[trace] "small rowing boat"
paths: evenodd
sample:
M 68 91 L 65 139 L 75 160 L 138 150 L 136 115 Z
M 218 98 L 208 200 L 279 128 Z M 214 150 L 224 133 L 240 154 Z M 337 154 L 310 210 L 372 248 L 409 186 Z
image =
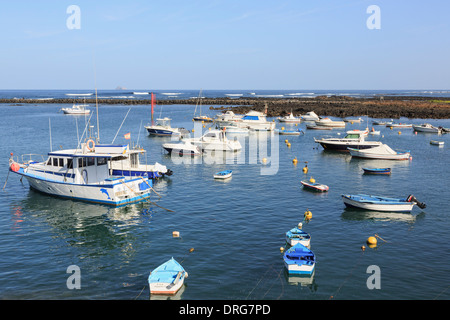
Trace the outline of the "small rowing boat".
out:
M 344 204 L 348 207 L 353 207 L 368 210 L 378 211 L 393 212 L 410 212 L 413 208 L 414 204 L 415 205 L 422 209 L 427 206 L 423 203 L 419 202 L 414 196 L 410 195 L 406 198 L 395 198 L 376 196 L 361 194 L 351 195 L 347 195 L 343 194 L 342 196 Z
M 225 171 L 221 171 L 214 174 L 214 178 L 217 179 L 226 179 L 231 177 L 232 175 L 232 170 L 223 170 Z
M 172 257 L 172 258 L 159 266 L 150 273 L 148 279 L 151 294 L 166 294 L 171 295 L 176 293 L 182 286 L 185 278 L 187 278 L 188 274 L 180 264 Z
M 309 181 L 304 180 L 300 182 L 303 186 L 303 187 L 314 191 L 323 192 L 327 192 L 329 189 L 330 188 L 326 185 L 318 183 L 316 183 L 314 179 L 311 178 Z
M 289 274 L 306 275 L 310 275 L 313 273 L 315 266 L 315 255 L 311 250 L 299 243 L 298 243 L 287 250 L 283 257 L 285 266 Z
M 299 223 L 299 227 L 292 228 L 292 229 L 287 232 L 286 233 L 286 241 L 289 245 L 293 246 L 299 243 L 306 247 L 309 247 L 310 245 L 311 236 L 307 233 L 301 229 L 301 223 Z
M 364 174 L 380 174 L 387 175 L 391 174 L 391 168 L 361 168 L 364 170 Z
M 430 142 L 431 145 L 437 145 L 442 146 L 444 145 L 444 141 L 440 141 L 432 140 Z

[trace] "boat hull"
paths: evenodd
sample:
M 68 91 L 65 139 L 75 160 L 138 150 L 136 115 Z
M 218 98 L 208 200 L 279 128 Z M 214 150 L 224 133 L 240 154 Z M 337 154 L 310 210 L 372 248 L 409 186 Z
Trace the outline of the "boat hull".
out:
M 373 143 L 368 141 L 362 142 L 351 142 L 327 141 L 317 140 L 316 142 L 320 144 L 325 150 L 329 150 L 345 152 L 349 152 L 348 148 L 363 149 L 369 149 L 380 145 L 380 142 L 374 141 Z
M 152 181 L 141 177 L 127 180 L 123 179 L 111 179 L 111 184 L 80 184 L 68 183 L 54 180 L 44 179 L 36 175 L 28 174 L 21 168 L 16 172 L 26 178 L 31 188 L 42 193 L 58 197 L 79 201 L 103 204 L 118 207 L 133 203 L 144 201 L 150 197 L 150 189 L 152 185 Z
M 408 202 L 404 201 L 404 202 L 395 203 L 395 201 L 386 201 L 385 205 L 377 201 L 366 201 L 362 202 L 357 199 L 353 199 L 351 195 L 342 195 L 343 201 L 346 206 L 349 207 L 357 208 L 374 211 L 393 212 L 411 212 L 415 203 L 413 202 Z M 390 199 L 388 198 L 381 198 L 384 199 Z M 396 199 L 391 199 L 394 200 Z
M 147 130 L 150 135 L 161 136 L 170 136 L 180 134 L 178 131 L 163 129 L 161 129 L 147 128 Z
M 310 275 L 314 272 L 315 264 L 298 264 L 288 261 L 285 260 L 284 264 L 289 274 L 296 275 Z
M 364 174 L 374 174 L 383 175 L 387 175 L 391 174 L 391 169 L 389 168 L 363 168 L 364 172 Z
M 313 191 L 320 192 L 327 192 L 329 189 L 330 188 L 326 185 L 315 183 L 311 183 L 307 181 L 301 181 L 301 183 L 303 186 L 303 187 Z
M 352 157 L 362 158 L 367 159 L 371 159 L 392 160 L 409 160 L 410 156 L 409 152 L 393 154 L 381 154 L 369 153 L 365 153 L 353 148 L 350 148 L 349 150 Z

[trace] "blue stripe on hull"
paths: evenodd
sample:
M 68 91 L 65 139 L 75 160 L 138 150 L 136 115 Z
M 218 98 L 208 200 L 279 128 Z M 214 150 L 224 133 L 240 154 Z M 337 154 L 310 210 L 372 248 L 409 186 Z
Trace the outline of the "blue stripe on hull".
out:
M 135 197 L 126 199 L 119 201 L 114 202 L 110 201 L 106 201 L 90 199 L 87 198 L 75 197 L 60 195 L 49 193 L 33 188 L 30 184 L 30 188 L 38 192 L 43 194 L 65 199 L 70 200 L 86 202 L 106 205 L 116 207 L 121 207 L 129 204 L 136 203 L 143 201 L 149 198 L 150 198 L 150 192 L 145 195 Z
M 134 176 L 138 176 L 147 177 L 151 179 L 162 177 L 159 173 L 150 171 L 138 171 L 122 170 L 114 169 L 112 173 L 112 175 L 119 176 L 130 176 L 130 177 Z

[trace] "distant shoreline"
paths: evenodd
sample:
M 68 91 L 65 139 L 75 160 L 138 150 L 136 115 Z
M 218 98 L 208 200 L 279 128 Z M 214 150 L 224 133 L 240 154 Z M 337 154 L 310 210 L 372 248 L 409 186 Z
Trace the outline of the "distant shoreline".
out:
M 374 118 L 392 118 L 397 119 L 401 117 L 412 118 L 424 118 L 445 119 L 450 118 L 450 98 L 434 97 L 400 96 L 389 96 L 366 98 L 356 98 L 345 96 L 319 96 L 312 98 L 301 98 L 297 97 L 289 98 L 246 97 L 234 98 L 205 98 L 201 100 L 204 107 L 210 105 L 209 110 L 233 110 L 233 112 L 242 114 L 251 110 L 264 111 L 266 104 L 268 117 L 284 116 L 292 111 L 294 115 L 304 114 L 309 111 L 313 111 L 319 115 L 324 115 L 344 118 L 351 117 L 368 116 Z M 87 99 L 83 98 L 41 99 L 19 99 L 0 99 L 0 104 L 11 104 L 15 105 L 28 104 L 85 104 L 95 105 L 97 99 L 91 98 Z M 151 99 L 98 99 L 98 104 L 119 105 L 151 105 Z M 193 105 L 197 103 L 198 99 L 170 99 L 166 100 L 157 100 L 155 104 L 162 105 L 182 104 Z

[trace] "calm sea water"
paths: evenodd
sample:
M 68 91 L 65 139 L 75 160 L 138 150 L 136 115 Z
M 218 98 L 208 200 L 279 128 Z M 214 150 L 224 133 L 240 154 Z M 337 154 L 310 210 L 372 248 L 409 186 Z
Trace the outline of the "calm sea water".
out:
M 195 162 L 188 159 L 174 161 L 164 153 L 161 144 L 171 139 L 149 137 L 143 127 L 150 121 L 149 106 L 133 106 L 115 141 L 124 144 L 123 134 L 130 132 L 133 143 L 138 143 L 146 149 L 148 163 L 160 162 L 173 170 L 174 174 L 156 182 L 155 189 L 163 198 L 152 198 L 161 206 L 175 211 L 169 212 L 156 206 L 142 203 L 120 208 L 112 208 L 50 197 L 30 190 L 27 182 L 12 174 L 8 175 L 8 158 L 11 151 L 16 155 L 28 153 L 45 154 L 50 150 L 49 121 L 51 125 L 53 149 L 75 147 L 77 140 L 77 124 L 81 135 L 85 117 L 64 115 L 58 110 L 63 106 L 48 104 L 24 105 L 1 105 L 1 145 L 0 180 L 2 188 L 8 176 L 6 187 L 0 197 L 0 298 L 8 299 L 150 299 L 147 276 L 151 270 L 172 257 L 181 262 L 189 274 L 184 287 L 176 298 L 197 300 L 224 299 L 246 300 L 367 299 L 450 299 L 450 253 L 446 240 L 449 229 L 450 135 L 413 134 L 412 128 L 396 130 L 380 127 L 381 135 L 369 139 L 381 140 L 395 149 L 411 149 L 412 160 L 403 162 L 356 160 L 349 155 L 326 152 L 314 142 L 313 137 L 344 134 L 345 130 L 316 132 L 308 130 L 303 136 L 248 136 L 240 139 L 245 147 L 232 163 L 224 163 L 222 158 L 206 157 Z M 280 248 L 285 246 L 284 233 L 303 220 L 303 214 L 308 208 L 312 213 L 312 219 L 302 227 L 312 235 L 311 248 L 318 258 L 314 277 L 289 277 L 285 272 Z M 414 208 L 412 214 L 378 213 L 346 209 L 340 197 L 341 193 L 363 193 L 399 197 L 412 194 L 427 205 L 427 209 Z M 130 107 L 120 105 L 99 105 L 101 142 L 112 141 Z M 173 118 L 172 125 L 193 129 L 194 105 L 156 106 L 155 114 Z M 312 177 L 330 187 L 329 193 L 318 194 L 303 190 L 299 181 Z M 69 265 L 77 265 L 81 271 L 81 290 L 69 290 L 66 285 Z M 367 289 L 367 267 L 377 265 L 380 269 L 381 289 Z M 361 171 L 364 166 L 392 167 L 392 176 L 364 176 Z M 227 181 L 215 181 L 212 174 L 223 169 L 233 169 L 233 177 Z M 376 233 L 386 241 L 379 240 L 377 248 L 361 250 L 367 238 Z M 263 142 L 267 142 L 268 155 L 254 153 L 255 140 L 259 143 L 257 150 L 265 150 Z M 433 124 L 450 127 L 450 120 L 425 120 Z M 446 141 L 444 148 L 430 145 L 430 139 Z M 346 129 L 362 129 L 367 125 L 363 124 L 349 124 Z M 423 123 L 423 119 L 401 119 L 402 122 Z M 309 173 L 305 175 L 301 170 L 308 161 Z M 180 231 L 181 238 L 172 238 L 172 231 Z M 260 163 L 264 155 L 270 160 L 267 164 Z M 286 147 L 284 139 L 290 140 L 291 148 Z M 295 156 L 299 161 L 296 166 L 291 162 Z

